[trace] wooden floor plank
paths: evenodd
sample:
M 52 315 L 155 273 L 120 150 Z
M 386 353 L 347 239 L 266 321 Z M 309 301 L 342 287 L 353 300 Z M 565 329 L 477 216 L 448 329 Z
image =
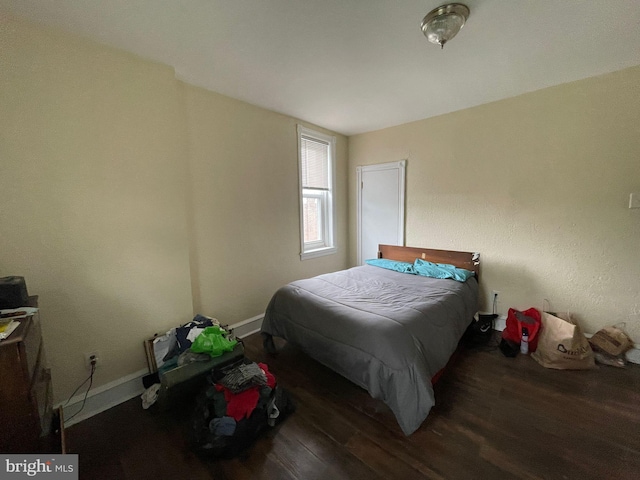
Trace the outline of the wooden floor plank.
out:
M 278 339 L 279 354 L 273 357 L 264 352 L 259 334 L 245 338 L 245 351 L 252 360 L 265 362 L 297 403 L 297 411 L 279 425 L 265 433 L 254 445 L 235 459 L 201 458 L 190 451 L 187 439 L 190 404 L 165 412 L 143 409 L 136 398 L 67 429 L 70 452 L 79 454 L 80 478 L 95 480 L 166 478 L 212 479 L 281 479 L 286 480 L 331 479 L 443 479 L 474 478 L 556 479 L 637 478 L 640 470 L 640 369 L 636 364 L 624 369 L 602 367 L 586 372 L 556 371 L 542 368 L 529 356 L 506 358 L 496 348 L 461 350 L 436 387 L 436 405 L 421 428 L 409 437 L 402 434 L 389 407 L 369 396 L 367 392 Z

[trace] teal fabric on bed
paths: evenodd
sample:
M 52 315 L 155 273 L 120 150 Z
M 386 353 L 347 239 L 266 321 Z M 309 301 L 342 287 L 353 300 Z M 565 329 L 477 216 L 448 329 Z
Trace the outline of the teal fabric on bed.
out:
M 412 274 L 414 275 L 418 273 L 414 270 L 414 265 L 410 263 L 397 261 L 386 259 L 369 259 L 364 261 L 369 265 L 375 266 L 399 272 L 404 273 Z
M 460 282 L 464 282 L 469 278 L 475 275 L 474 272 L 464 269 L 458 268 L 449 264 L 437 264 L 420 259 L 416 259 L 413 265 L 414 271 L 418 275 L 442 279 L 452 279 Z

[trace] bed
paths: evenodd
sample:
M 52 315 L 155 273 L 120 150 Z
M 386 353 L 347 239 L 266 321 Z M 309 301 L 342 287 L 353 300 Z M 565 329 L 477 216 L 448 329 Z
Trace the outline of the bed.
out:
M 400 272 L 367 264 L 341 271 L 293 282 L 279 289 L 273 296 L 266 310 L 261 330 L 266 350 L 274 352 L 273 336 L 280 337 L 297 346 L 311 357 L 368 391 L 371 396 L 386 403 L 394 414 L 404 434 L 409 435 L 418 429 L 435 403 L 432 380 L 445 367 L 477 310 L 480 257 L 475 253 L 380 245 L 378 258 L 411 263 L 418 259 L 434 263 L 447 264 L 474 272 L 474 276 L 463 282 L 450 279 L 441 279 Z

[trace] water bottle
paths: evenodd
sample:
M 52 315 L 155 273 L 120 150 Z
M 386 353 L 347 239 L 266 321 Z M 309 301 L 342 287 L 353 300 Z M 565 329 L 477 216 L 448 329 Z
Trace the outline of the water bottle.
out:
M 520 352 L 523 354 L 528 354 L 528 331 L 526 327 L 522 327 L 522 334 L 520 348 Z

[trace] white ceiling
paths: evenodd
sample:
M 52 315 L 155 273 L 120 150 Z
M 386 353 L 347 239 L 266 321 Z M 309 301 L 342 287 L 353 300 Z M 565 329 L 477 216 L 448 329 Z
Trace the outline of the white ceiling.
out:
M 465 28 L 442 50 L 426 41 L 419 26 L 426 13 L 442 3 L 437 0 L 0 0 L 0 10 L 41 23 L 54 26 L 174 67 L 178 79 L 348 135 L 405 123 L 640 64 L 640 0 L 463 0 L 472 12 Z

